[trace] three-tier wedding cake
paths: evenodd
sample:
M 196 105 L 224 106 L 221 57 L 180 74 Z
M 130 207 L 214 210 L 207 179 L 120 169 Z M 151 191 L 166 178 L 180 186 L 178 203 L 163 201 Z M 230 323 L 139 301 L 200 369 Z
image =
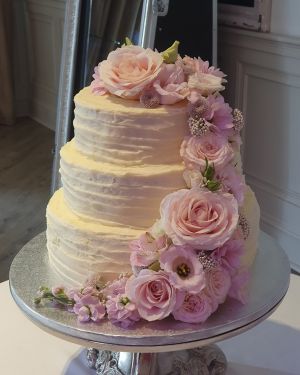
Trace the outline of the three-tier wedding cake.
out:
M 230 108 L 220 93 L 224 88 L 225 74 L 198 58 L 180 57 L 177 52 L 178 42 L 163 53 L 128 44 L 112 52 L 95 70 L 94 81 L 75 96 L 74 138 L 61 149 L 61 175 L 63 187 L 52 196 L 47 209 L 47 244 L 51 266 L 67 286 L 81 286 L 89 275 L 98 274 L 103 282 L 103 291 L 98 286 L 99 300 L 109 318 L 126 326 L 139 319 L 156 320 L 172 315 L 178 320 L 190 322 L 203 322 L 229 296 L 245 302 L 250 267 L 255 257 L 259 225 L 259 208 L 253 192 L 244 182 L 240 154 L 240 132 L 243 122 L 242 112 Z M 91 318 L 94 311 L 89 303 L 81 304 Z

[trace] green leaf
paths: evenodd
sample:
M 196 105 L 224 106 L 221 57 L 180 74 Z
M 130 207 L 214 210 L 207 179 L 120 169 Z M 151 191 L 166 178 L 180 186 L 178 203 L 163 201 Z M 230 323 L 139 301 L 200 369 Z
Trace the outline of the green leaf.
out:
M 127 45 L 133 45 L 132 41 L 127 37 L 125 37 L 125 45 L 129 46 Z
M 166 64 L 170 64 L 175 63 L 176 59 L 177 61 L 178 53 L 178 47 L 180 43 L 179 41 L 175 41 L 169 48 L 162 52 L 161 53 L 163 60 Z
M 215 181 L 211 180 L 212 181 L 208 181 L 206 185 L 207 188 L 211 191 L 217 191 L 220 187 L 220 183 L 219 181 Z
M 158 272 L 161 268 L 160 269 L 160 265 L 159 261 L 155 261 L 155 262 L 151 264 L 148 268 L 149 269 L 153 271 Z

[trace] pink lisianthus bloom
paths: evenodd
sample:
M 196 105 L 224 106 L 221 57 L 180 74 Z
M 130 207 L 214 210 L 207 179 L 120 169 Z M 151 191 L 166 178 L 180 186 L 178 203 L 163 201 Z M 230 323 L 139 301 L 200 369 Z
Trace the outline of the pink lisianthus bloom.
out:
M 164 64 L 161 71 L 154 82 L 153 87 L 160 96 L 160 104 L 173 104 L 180 101 L 184 99 L 188 96 L 189 92 L 182 67 L 176 63 L 174 64 Z
M 223 168 L 217 170 L 214 178 L 220 182 L 222 191 L 227 192 L 234 195 L 239 205 L 242 206 L 244 201 L 244 195 L 246 187 L 245 182 L 244 176 L 236 172 L 236 168 L 229 164 Z
M 201 323 L 207 320 L 210 315 L 215 311 L 215 304 L 212 300 L 210 296 L 204 291 L 197 294 L 186 294 L 183 303 L 176 309 L 172 313 L 175 319 L 181 321 L 189 323 Z
M 174 310 L 178 303 L 181 303 L 183 294 L 176 290 L 170 281 L 168 275 L 162 271 L 156 272 L 146 269 L 140 271 L 137 277 L 131 277 L 126 284 L 125 293 L 128 297 L 136 306 L 141 317 L 148 321 L 160 320 L 170 315 L 170 313 Z
M 244 241 L 240 238 L 232 238 L 229 240 L 220 247 L 214 250 L 212 254 L 213 258 L 219 261 L 221 266 L 227 270 L 232 277 L 234 275 L 241 264 L 241 258 L 244 253 L 245 249 L 245 245 Z
M 81 322 L 87 322 L 91 320 L 95 322 L 97 322 L 101 321 L 104 317 L 106 313 L 105 307 L 103 303 L 96 297 L 88 294 L 77 300 L 73 308 L 73 312 L 78 316 L 78 320 Z
M 188 169 L 194 169 L 204 171 L 206 166 L 206 158 L 209 163 L 213 163 L 216 171 L 221 169 L 231 161 L 234 157 L 234 153 L 232 148 L 227 140 L 223 137 L 212 133 L 207 134 L 202 136 L 203 137 L 186 136 L 182 142 L 180 150 L 180 154 L 183 159 L 185 164 Z
M 132 241 L 129 245 L 131 250 L 130 259 L 131 265 L 134 267 L 146 267 L 157 260 L 158 260 L 160 253 L 165 250 L 168 246 L 168 239 L 166 235 L 163 235 L 155 239 L 149 232 L 147 232 L 142 234 L 139 238 Z
M 108 91 L 105 87 L 103 82 L 100 76 L 99 71 L 99 67 L 95 67 L 93 76 L 94 80 L 92 81 L 90 86 L 92 90 L 93 93 L 99 95 L 103 95 L 107 93 Z
M 206 271 L 206 289 L 208 293 L 212 299 L 212 301 L 215 301 L 214 307 L 216 309 L 218 305 L 224 303 L 229 291 L 231 284 L 231 278 L 229 272 L 225 268 L 221 267 L 216 267 Z
M 248 299 L 248 288 L 250 277 L 250 271 L 246 268 L 244 268 L 239 270 L 232 276 L 231 281 L 231 287 L 228 294 L 231 297 L 239 301 L 243 304 L 246 304 Z
M 126 295 L 122 294 L 117 295 L 112 297 L 107 300 L 106 305 L 107 312 L 109 320 L 114 324 L 118 324 L 123 328 L 127 328 L 129 327 L 140 319 L 139 314 L 134 303 L 131 302 Z
M 202 73 L 211 74 L 221 78 L 224 78 L 226 75 L 218 68 L 212 67 L 214 66 L 209 66 L 209 62 L 207 61 L 203 61 L 200 57 L 196 58 L 192 58 L 188 56 L 186 56 L 180 60 L 183 66 L 184 72 L 189 75 L 191 74 L 198 73 Z
M 92 89 L 96 90 L 98 84 L 100 88 L 98 93 L 102 93 L 102 88 L 117 96 L 129 99 L 138 99 L 142 91 L 151 84 L 157 77 L 161 70 L 163 62 L 162 55 L 148 48 L 146 49 L 139 46 L 132 45 L 128 45 L 110 52 L 106 60 L 102 61 L 98 66 L 95 80 L 96 82 L 92 85 Z
M 172 240 L 175 245 L 183 245 L 187 244 L 194 248 L 212 250 L 222 245 L 230 239 L 238 224 L 239 217 L 237 200 L 230 194 L 219 192 L 213 192 L 203 189 L 195 187 L 191 189 L 185 189 L 179 190 L 166 196 L 161 203 L 160 209 L 162 225 L 166 233 Z
M 206 283 L 205 275 L 202 264 L 200 262 L 194 250 L 188 246 L 171 246 L 168 250 L 163 253 L 160 258 L 160 262 L 161 266 L 165 272 L 169 275 L 169 278 L 173 285 L 179 290 L 185 291 L 194 294 L 199 293 L 205 287 Z
M 126 293 L 125 292 L 125 286 L 127 282 L 128 278 L 129 277 L 122 276 L 118 279 L 113 281 L 108 282 L 105 287 L 102 291 L 103 294 L 106 298 L 115 296 Z

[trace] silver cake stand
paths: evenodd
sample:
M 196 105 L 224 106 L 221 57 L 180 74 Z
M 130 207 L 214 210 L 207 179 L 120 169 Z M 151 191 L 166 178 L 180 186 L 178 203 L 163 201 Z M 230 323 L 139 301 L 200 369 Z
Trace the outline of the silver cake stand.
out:
M 13 261 L 10 271 L 10 289 L 15 302 L 28 318 L 45 331 L 63 339 L 90 348 L 87 352 L 87 361 L 89 366 L 95 368 L 97 374 L 114 375 L 152 375 L 185 374 L 194 375 L 225 374 L 227 365 L 225 356 L 222 352 L 214 343 L 239 334 L 255 326 L 272 314 L 278 306 L 287 292 L 290 276 L 290 264 L 284 252 L 271 237 L 263 233 L 260 238 L 258 254 L 254 264 L 248 305 L 243 305 L 233 299 L 229 299 L 203 324 L 189 324 L 177 322 L 171 318 L 160 322 L 139 322 L 132 329 L 126 330 L 113 325 L 108 320 L 100 324 L 88 323 L 78 323 L 75 315 L 64 310 L 46 306 L 36 307 L 33 302 L 36 292 L 41 285 L 53 286 L 61 283 L 58 278 L 50 269 L 47 255 L 45 234 L 41 233 L 22 248 Z

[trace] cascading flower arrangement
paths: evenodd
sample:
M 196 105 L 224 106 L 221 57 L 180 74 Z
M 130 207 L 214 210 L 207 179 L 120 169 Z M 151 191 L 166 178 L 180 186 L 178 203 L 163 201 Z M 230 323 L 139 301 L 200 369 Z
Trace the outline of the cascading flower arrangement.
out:
M 220 93 L 224 88 L 225 74 L 200 58 L 182 57 L 178 55 L 178 41 L 162 53 L 134 45 L 127 39 L 125 45 L 109 54 L 107 60 L 103 61 L 96 67 L 91 89 L 95 95 L 111 94 L 127 99 L 138 100 L 147 108 L 174 104 L 185 99 L 187 106 L 187 125 L 191 135 L 184 137 L 180 150 L 185 168 L 183 175 L 187 187 L 166 196 L 160 204 L 160 218 L 151 228 L 129 244 L 132 275 L 120 275 L 118 279 L 104 284 L 100 275 L 95 275 L 80 288 L 71 290 L 61 286 L 53 288 L 41 287 L 34 303 L 51 302 L 64 306 L 77 315 L 80 322 L 92 321 L 100 322 L 106 317 L 113 323 L 127 328 L 142 318 L 147 321 L 160 320 L 172 315 L 175 320 L 191 323 L 203 323 L 229 296 L 245 303 L 249 271 L 241 268 L 241 259 L 245 250 L 245 241 L 250 229 L 246 219 L 240 211 L 244 198 L 245 182 L 243 177 L 236 169 L 235 154 L 240 142 L 239 133 L 243 125 L 243 116 L 239 110 L 232 111 Z

